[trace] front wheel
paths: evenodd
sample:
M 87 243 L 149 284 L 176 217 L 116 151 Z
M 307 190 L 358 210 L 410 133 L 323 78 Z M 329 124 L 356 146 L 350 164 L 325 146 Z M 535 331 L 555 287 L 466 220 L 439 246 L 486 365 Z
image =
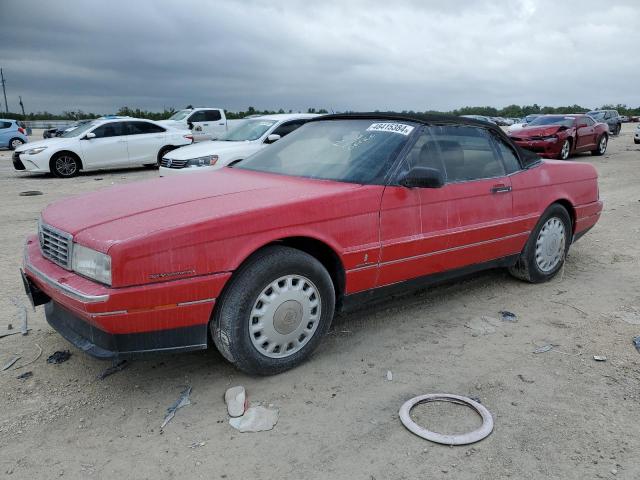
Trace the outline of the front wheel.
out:
M 571 149 L 571 144 L 570 140 L 566 139 L 563 144 L 559 155 L 559 159 L 562 160 L 567 160 L 569 157 Z
M 554 277 L 563 265 L 570 246 L 572 235 L 572 222 L 566 209 L 558 204 L 554 204 L 545 211 L 528 240 L 516 264 L 509 268 L 509 272 L 517 278 L 533 283 L 539 283 L 547 281 Z
M 50 162 L 50 167 L 51 173 L 60 178 L 70 178 L 76 176 L 80 169 L 80 162 L 78 158 L 71 154 L 63 152 L 54 156 Z
M 334 314 L 335 302 L 335 290 L 329 273 L 316 258 L 299 250 L 282 246 L 270 246 L 256 253 L 235 272 L 218 303 L 211 324 L 212 337 L 216 346 L 223 356 L 241 370 L 251 374 L 268 375 L 280 373 L 296 366 L 306 360 L 317 347 L 329 328 Z
M 599 139 L 597 144 L 597 148 L 595 150 L 591 151 L 592 155 L 599 156 L 603 156 L 606 151 L 608 144 L 608 140 L 607 136 L 603 134 Z

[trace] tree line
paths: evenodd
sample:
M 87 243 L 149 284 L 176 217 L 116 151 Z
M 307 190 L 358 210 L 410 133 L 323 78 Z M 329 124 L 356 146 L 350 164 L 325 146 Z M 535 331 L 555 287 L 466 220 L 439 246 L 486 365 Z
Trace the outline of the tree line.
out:
M 424 111 L 404 110 L 400 113 L 411 114 L 445 114 L 458 116 L 463 115 L 481 115 L 495 117 L 520 118 L 530 114 L 558 114 L 587 112 L 593 108 L 576 105 L 552 107 L 552 106 L 526 105 L 522 106 L 513 104 L 502 108 L 498 108 L 490 106 L 480 106 L 474 107 L 468 106 L 449 111 L 426 110 Z M 63 111 L 60 115 L 45 111 L 28 113 L 24 115 L 17 113 L 11 113 L 0 114 L 6 118 L 21 120 L 65 120 L 72 121 L 97 118 L 106 114 L 102 113 L 86 112 L 81 110 L 75 111 Z M 112 114 L 155 120 L 167 119 L 179 110 L 172 108 L 165 108 L 162 112 L 157 112 L 124 106 Z M 236 112 L 226 111 L 227 119 L 240 119 L 252 115 L 258 115 L 294 113 L 294 110 L 259 110 L 251 106 L 245 110 Z M 594 109 L 615 109 L 622 115 L 633 116 L 640 116 L 640 106 L 633 108 L 621 103 L 616 105 L 604 105 Z M 313 113 L 324 114 L 329 113 L 326 108 L 307 108 L 307 113 Z

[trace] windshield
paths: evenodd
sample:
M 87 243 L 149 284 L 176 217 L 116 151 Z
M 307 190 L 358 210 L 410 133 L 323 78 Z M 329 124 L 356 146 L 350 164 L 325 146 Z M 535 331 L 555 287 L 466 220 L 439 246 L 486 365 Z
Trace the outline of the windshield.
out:
M 406 144 L 416 126 L 410 123 L 406 123 L 353 119 L 355 120 L 330 120 L 311 122 L 306 124 L 271 146 L 260 151 L 237 164 L 235 168 L 311 178 L 348 182 L 362 184 L 378 183 L 385 177 L 397 155 Z
M 601 111 L 591 111 L 593 112 L 589 112 L 586 114 L 590 116 L 594 119 L 597 120 L 601 120 L 604 118 L 605 114 L 605 112 Z
M 568 127 L 572 126 L 575 120 L 575 117 L 557 116 L 541 116 L 543 117 L 538 117 L 532 120 L 528 125 L 529 126 L 555 125 L 559 125 Z
M 247 120 L 226 134 L 218 138 L 218 140 L 227 141 L 252 141 L 259 138 L 272 126 L 276 123 L 276 120 L 269 120 L 254 119 L 250 120 Z
M 61 135 L 62 138 L 69 138 L 78 136 L 84 133 L 96 125 L 92 122 L 82 124 L 66 132 Z
M 180 110 L 170 117 L 169 120 L 178 121 L 184 120 L 192 111 L 193 110 Z

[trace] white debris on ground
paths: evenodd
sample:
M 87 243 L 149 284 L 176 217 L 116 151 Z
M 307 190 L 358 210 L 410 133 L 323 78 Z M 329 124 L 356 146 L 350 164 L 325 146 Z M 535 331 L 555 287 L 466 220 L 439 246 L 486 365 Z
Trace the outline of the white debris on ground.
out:
M 279 413 L 277 409 L 270 409 L 260 406 L 248 408 L 242 417 L 230 418 L 229 424 L 242 433 L 249 432 L 256 432 L 272 430 L 278 420 Z

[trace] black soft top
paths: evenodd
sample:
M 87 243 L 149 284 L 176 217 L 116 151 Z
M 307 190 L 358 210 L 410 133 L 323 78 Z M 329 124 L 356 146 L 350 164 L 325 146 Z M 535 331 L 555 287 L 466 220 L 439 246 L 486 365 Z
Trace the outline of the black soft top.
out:
M 350 113 L 332 114 L 324 115 L 310 119 L 309 122 L 313 122 L 325 120 L 348 120 L 359 119 L 405 121 L 409 121 L 426 125 L 463 125 L 481 127 L 493 132 L 514 148 L 518 153 L 523 167 L 528 168 L 541 162 L 541 158 L 534 153 L 520 147 L 511 140 L 499 126 L 486 122 L 469 118 L 449 115 L 427 114 L 420 114 L 416 113 L 412 114 L 391 112 L 356 112 Z

